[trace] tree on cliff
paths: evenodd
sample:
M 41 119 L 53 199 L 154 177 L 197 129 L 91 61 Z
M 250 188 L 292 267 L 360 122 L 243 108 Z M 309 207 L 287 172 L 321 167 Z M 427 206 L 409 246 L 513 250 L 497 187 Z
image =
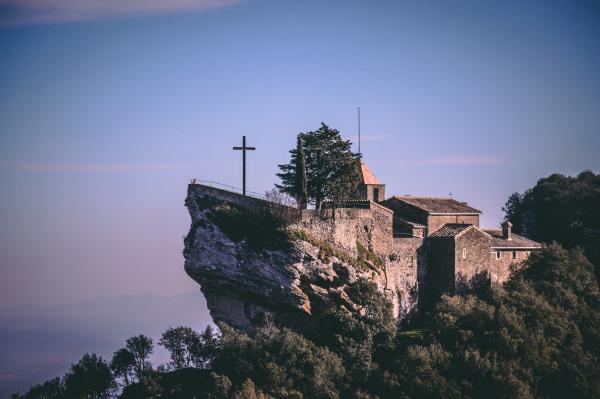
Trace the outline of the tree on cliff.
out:
M 296 158 L 296 166 L 295 170 L 296 178 L 295 180 L 297 192 L 296 197 L 298 205 L 300 209 L 306 209 L 308 198 L 306 168 L 304 149 L 304 145 L 302 137 L 299 134 L 297 139 Z
M 320 129 L 298 134 L 305 160 L 307 198 L 319 208 L 324 200 L 339 201 L 355 197 L 360 179 L 359 165 L 360 155 L 351 151 L 351 142 L 342 140 L 339 131 L 331 128 L 322 123 Z M 290 150 L 291 158 L 288 164 L 279 165 L 281 172 L 276 175 L 281 179 L 281 184 L 276 185 L 278 189 L 295 197 L 303 190 L 302 176 L 298 176 L 298 164 L 302 156 L 297 147 L 295 149 Z
M 553 174 L 545 178 L 540 179 L 534 187 L 529 189 L 523 194 L 515 193 L 511 195 L 504 207 L 505 219 L 512 222 L 514 231 L 535 240 L 547 243 L 555 241 L 567 248 L 582 247 L 590 261 L 597 267 L 596 274 L 600 277 L 600 176 L 590 171 L 584 171 L 575 177 L 565 176 L 561 174 Z

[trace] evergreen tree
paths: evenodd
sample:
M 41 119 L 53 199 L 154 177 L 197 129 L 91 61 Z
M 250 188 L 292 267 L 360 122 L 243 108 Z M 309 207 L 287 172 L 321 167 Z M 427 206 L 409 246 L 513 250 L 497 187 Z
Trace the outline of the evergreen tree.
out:
M 600 280 L 600 174 L 596 174 L 590 171 L 584 171 L 575 177 L 553 174 L 538 181 L 535 186 L 527 190 L 523 194 L 515 193 L 510 196 L 503 209 L 505 213 L 505 219 L 511 221 L 513 225 L 513 231 L 540 242 L 549 243 L 555 241 L 569 249 L 579 247 L 583 248 L 586 256 L 596 267 L 596 275 Z
M 306 209 L 308 199 L 307 184 L 306 167 L 304 149 L 304 144 L 301 135 L 298 135 L 297 144 L 296 155 L 296 167 L 295 172 L 297 193 L 296 197 L 299 209 Z
M 318 130 L 298 134 L 303 143 L 302 149 L 304 153 L 306 174 L 307 196 L 309 201 L 319 208 L 324 200 L 340 201 L 355 198 L 360 180 L 359 164 L 360 156 L 351 151 L 351 141 L 343 141 L 338 130 L 330 128 L 323 123 Z M 291 158 L 288 164 L 279 165 L 281 172 L 276 175 L 281 178 L 281 184 L 276 185 L 278 189 L 293 196 L 297 196 L 302 189 L 299 185 L 303 178 L 297 176 L 297 167 L 299 155 L 298 148 L 290 150 Z

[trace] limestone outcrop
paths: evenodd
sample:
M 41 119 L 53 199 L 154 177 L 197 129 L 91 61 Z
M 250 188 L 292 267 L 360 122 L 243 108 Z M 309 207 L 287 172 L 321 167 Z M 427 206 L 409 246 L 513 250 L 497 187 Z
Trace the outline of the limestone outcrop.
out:
M 185 271 L 200 285 L 214 321 L 223 321 L 235 327 L 250 331 L 268 314 L 292 328 L 302 329 L 310 325 L 310 321 L 333 306 L 343 306 L 350 311 L 357 310 L 346 291 L 348 285 L 360 278 L 370 279 L 394 304 L 395 315 L 404 320 L 416 307 L 416 267 L 401 264 L 399 259 L 406 259 L 395 252 L 403 250 L 395 245 L 391 232 L 391 217 L 386 209 L 333 209 L 321 211 L 299 210 L 193 183 L 188 189 L 186 204 L 191 217 L 191 228 L 184 240 Z M 408 250 L 415 254 L 422 240 L 414 240 Z

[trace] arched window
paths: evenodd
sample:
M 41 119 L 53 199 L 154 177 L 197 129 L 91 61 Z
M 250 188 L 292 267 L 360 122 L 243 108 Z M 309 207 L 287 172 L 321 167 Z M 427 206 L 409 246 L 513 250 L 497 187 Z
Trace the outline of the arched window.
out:
M 463 248 L 462 251 L 462 259 L 466 259 L 466 248 Z
M 373 201 L 375 202 L 379 202 L 379 188 L 374 188 L 373 193 Z

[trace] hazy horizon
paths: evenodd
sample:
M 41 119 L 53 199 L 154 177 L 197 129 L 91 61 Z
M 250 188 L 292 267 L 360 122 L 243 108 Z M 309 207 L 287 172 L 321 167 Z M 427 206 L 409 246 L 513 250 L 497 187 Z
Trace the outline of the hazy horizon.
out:
M 298 132 L 317 129 L 322 121 L 340 130 L 344 138 L 354 140 L 357 133 L 356 108 L 361 107 L 364 158 L 377 177 L 387 184 L 386 194 L 452 196 L 483 211 L 482 226 L 497 227 L 502 217 L 501 209 L 511 192 L 522 191 L 553 172 L 576 174 L 585 169 L 600 171 L 600 133 L 600 7 L 597 2 L 487 2 L 467 1 L 430 3 L 381 1 L 281 2 L 275 0 L 140 2 L 56 1 L 50 11 L 40 1 L 3 0 L 0 9 L 0 307 L 73 303 L 92 298 L 147 294 L 171 296 L 199 289 L 183 270 L 183 238 L 191 222 L 184 206 L 187 184 L 194 177 L 240 187 L 241 155 L 231 150 L 244 136 L 257 150 L 248 155 L 248 189 L 260 193 L 276 184 L 277 165 L 286 162 Z

